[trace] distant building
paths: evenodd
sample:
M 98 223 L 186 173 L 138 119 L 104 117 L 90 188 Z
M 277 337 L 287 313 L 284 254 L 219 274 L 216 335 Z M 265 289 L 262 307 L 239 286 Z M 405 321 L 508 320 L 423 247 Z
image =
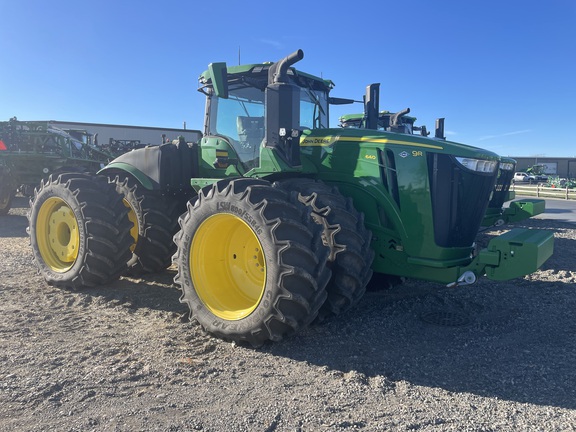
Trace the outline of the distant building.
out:
M 526 169 L 534 165 L 544 165 L 546 174 L 557 176 L 564 178 L 576 178 L 576 158 L 562 157 L 521 157 L 509 156 L 517 161 L 516 172 L 526 171 Z
M 72 122 L 51 120 L 49 123 L 57 128 L 64 129 L 79 139 L 83 136 L 97 137 L 98 144 L 103 145 L 108 145 L 110 140 L 123 141 L 137 141 L 144 145 L 161 145 L 163 139 L 170 141 L 177 139 L 180 136 L 184 136 L 187 142 L 196 142 L 202 137 L 202 133 L 197 130 L 136 126 L 107 124 Z M 77 131 L 76 135 L 73 131 Z

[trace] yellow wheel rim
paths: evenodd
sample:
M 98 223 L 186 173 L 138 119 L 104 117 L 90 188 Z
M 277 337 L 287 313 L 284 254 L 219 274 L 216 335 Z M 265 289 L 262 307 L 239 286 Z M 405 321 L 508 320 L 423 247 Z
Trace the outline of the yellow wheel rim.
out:
M 199 227 L 192 241 L 190 252 L 190 266 L 192 279 L 196 292 L 206 307 L 215 315 L 226 320 L 238 320 L 249 316 L 256 308 L 260 302 L 264 293 L 266 278 L 266 269 L 264 256 L 261 245 L 255 233 L 242 219 L 230 214 L 217 214 L 206 219 Z
M 80 243 L 80 236 L 77 219 L 73 211 L 67 203 L 59 198 L 54 197 L 46 200 L 39 210 L 37 219 L 36 238 L 39 251 L 45 263 L 55 272 L 66 272 L 73 266 L 78 256 L 78 252 Z
M 130 234 L 133 239 L 133 243 L 130 247 L 130 252 L 134 252 L 139 237 L 139 233 L 138 220 L 137 215 L 134 209 L 126 199 L 123 199 L 124 206 L 128 208 L 129 212 L 128 213 L 128 217 L 130 221 L 133 225 L 130 230 Z

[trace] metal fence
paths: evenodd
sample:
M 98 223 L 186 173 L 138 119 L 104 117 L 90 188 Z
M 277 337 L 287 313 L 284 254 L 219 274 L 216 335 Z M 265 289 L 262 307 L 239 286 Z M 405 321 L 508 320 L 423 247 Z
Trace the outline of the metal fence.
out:
M 514 191 L 520 195 L 542 197 L 556 198 L 561 199 L 576 199 L 576 189 L 563 188 L 557 187 L 552 187 L 545 185 L 521 185 L 513 183 L 510 189 Z

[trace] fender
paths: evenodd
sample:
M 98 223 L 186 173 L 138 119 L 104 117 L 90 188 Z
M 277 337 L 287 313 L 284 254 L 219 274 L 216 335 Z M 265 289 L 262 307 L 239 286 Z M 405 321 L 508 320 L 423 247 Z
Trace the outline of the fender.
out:
M 106 174 L 113 170 L 118 170 L 127 172 L 135 177 L 146 189 L 153 190 L 157 190 L 161 189 L 160 184 L 160 173 L 161 153 L 160 146 L 150 146 L 139 149 L 136 149 L 119 156 L 97 173 L 100 174 Z
M 153 190 L 169 191 L 173 192 L 191 189 L 191 178 L 198 177 L 199 163 L 198 144 L 189 144 L 182 140 L 177 144 L 170 143 L 157 146 L 149 146 L 131 151 L 120 156 L 97 173 L 104 174 L 118 170 L 127 172 L 136 178 L 146 189 Z
M 120 171 L 126 172 L 133 176 L 143 187 L 149 190 L 160 190 L 160 186 L 159 182 L 152 178 L 147 174 L 132 164 L 114 160 L 109 164 L 98 172 L 98 174 L 107 175 L 111 175 L 115 172 Z

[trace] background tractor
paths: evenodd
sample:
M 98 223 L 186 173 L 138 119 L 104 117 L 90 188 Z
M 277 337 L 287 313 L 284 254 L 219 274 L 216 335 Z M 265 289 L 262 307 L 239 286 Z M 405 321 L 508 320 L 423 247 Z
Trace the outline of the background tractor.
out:
M 0 123 L 0 214 L 7 214 L 10 208 L 12 198 L 18 191 L 27 196 L 31 196 L 35 187 L 50 174 L 54 174 L 70 172 L 90 172 L 95 173 L 121 153 L 131 150 L 135 146 L 112 149 L 93 145 L 90 140 L 83 140 L 81 134 L 88 135 L 86 131 L 74 131 L 74 134 L 54 126 L 47 121 L 19 121 L 14 117 L 8 121 Z
M 546 171 L 546 166 L 541 164 L 536 164 L 526 169 L 526 171 L 529 175 L 534 176 L 536 182 L 547 182 L 548 180 L 548 176 L 545 171 Z
M 515 192 L 510 190 L 514 175 L 516 164 L 516 160 L 505 157 L 501 157 L 497 180 L 485 215 L 482 222 L 482 226 L 500 226 L 504 224 L 518 222 L 545 212 L 545 200 L 536 198 L 523 198 L 512 201 L 515 197 Z M 507 201 L 511 201 L 506 207 L 503 206 Z
M 366 129 L 329 128 L 329 106 L 353 101 L 330 97 L 333 82 L 297 70 L 292 66 L 304 57 L 301 49 L 277 62 L 228 67 L 223 63 L 212 63 L 199 79 L 199 90 L 207 97 L 203 137 L 196 143 L 181 142 L 134 150 L 115 159 L 94 177 L 67 173 L 44 181 L 33 195 L 29 217 L 31 244 L 41 273 L 51 285 L 75 288 L 107 283 L 125 272 L 157 272 L 174 263 L 177 267 L 175 282 L 182 291 L 181 301 L 189 305 L 191 317 L 216 336 L 257 346 L 290 335 L 313 321 L 339 314 L 359 302 L 374 272 L 429 280 L 451 285 L 472 283 L 482 275 L 500 281 L 535 272 L 553 252 L 553 235 L 546 231 L 515 229 L 491 240 L 486 249 L 476 250 L 475 239 L 497 179 L 500 157 L 492 152 L 444 140 L 377 130 L 379 85 L 369 85 L 365 99 Z
M 415 127 L 416 117 L 408 116 L 410 112 L 410 107 L 395 113 L 386 110 L 378 112 L 377 124 L 376 129 L 379 130 L 398 133 L 411 134 L 417 132 L 421 135 L 427 137 L 430 133 L 424 125 Z M 361 114 L 350 114 L 344 115 L 339 118 L 340 126 L 344 128 L 366 128 L 367 120 L 367 113 Z M 444 139 L 443 134 L 444 118 L 437 119 L 436 128 L 437 138 Z

